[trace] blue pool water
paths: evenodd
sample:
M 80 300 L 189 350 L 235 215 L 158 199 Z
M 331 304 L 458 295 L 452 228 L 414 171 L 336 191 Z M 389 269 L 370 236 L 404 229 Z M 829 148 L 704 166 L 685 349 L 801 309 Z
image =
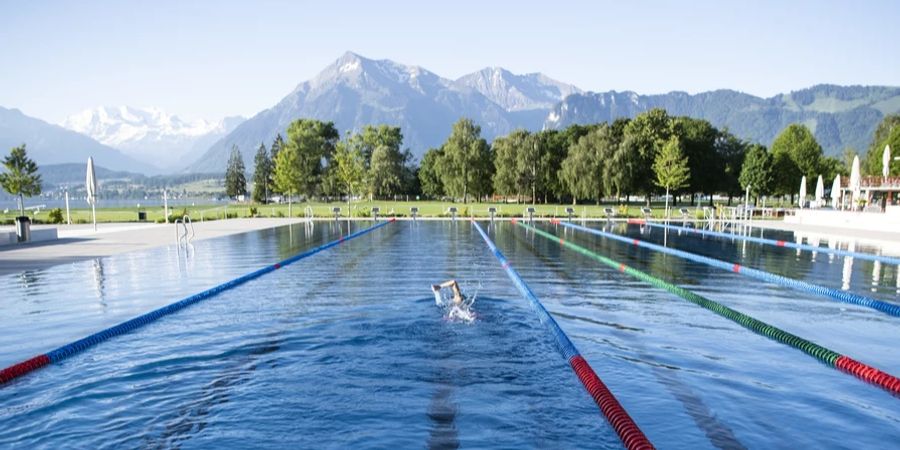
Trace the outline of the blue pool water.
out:
M 289 447 L 384 447 L 620 448 L 617 437 L 472 226 L 463 222 L 397 222 L 272 273 L 0 387 L 0 447 L 69 448 L 171 447 L 202 448 Z M 507 222 L 490 227 L 489 234 L 652 442 L 663 448 L 884 448 L 897 441 L 900 422 L 898 398 L 674 296 L 628 277 Z M 302 224 L 195 243 L 187 252 L 167 247 L 0 277 L 0 367 L 4 367 L 372 224 L 320 223 L 311 228 Z M 684 287 L 812 341 L 896 375 L 900 373 L 898 320 L 879 312 L 747 279 L 735 274 L 544 223 L 540 228 Z M 897 303 L 897 267 L 882 267 L 873 282 L 873 262 L 855 261 L 847 268 L 844 259 L 752 244 L 669 233 L 621 225 L 614 228 L 619 233 L 813 282 Z M 447 321 L 434 303 L 429 285 L 452 278 L 458 278 L 469 293 L 477 293 L 474 324 Z M 766 232 L 767 238 L 792 239 L 789 234 Z

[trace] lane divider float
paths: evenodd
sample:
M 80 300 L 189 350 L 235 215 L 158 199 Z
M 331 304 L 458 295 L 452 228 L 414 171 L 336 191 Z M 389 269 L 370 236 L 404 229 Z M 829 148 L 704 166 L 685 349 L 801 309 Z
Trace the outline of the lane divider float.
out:
M 533 309 L 537 314 L 540 321 L 554 337 L 557 348 L 568 362 L 607 420 L 612 426 L 627 449 L 650 449 L 654 447 L 607 387 L 600 379 L 588 363 L 580 354 L 575 346 L 524 281 L 510 265 L 508 261 L 477 222 L 472 219 L 472 223 L 515 286 L 530 303 Z
M 52 363 L 56 363 L 83 351 L 113 337 L 121 335 L 142 327 L 164 316 L 171 314 L 191 305 L 241 285 L 268 273 L 286 266 L 392 223 L 397 219 L 392 218 L 387 221 L 358 231 L 325 244 L 303 252 L 279 262 L 265 267 L 152 311 L 58 348 L 47 353 L 42 354 L 0 370 L 0 387 L 9 382 L 26 374 Z
M 789 288 L 830 298 L 842 302 L 871 308 L 892 316 L 900 317 L 900 305 L 894 304 L 853 293 L 810 283 L 794 279 L 757 269 L 700 255 L 631 238 L 612 233 L 565 222 L 555 222 L 566 227 L 667 254 L 732 272 L 763 281 L 781 285 Z
M 688 290 L 606 257 L 564 239 L 563 246 L 658 288 L 665 290 L 734 322 L 754 332 L 797 349 L 817 359 L 827 365 L 841 370 L 867 382 L 874 384 L 895 395 L 900 395 L 900 378 L 870 366 L 773 326 Z M 552 241 L 558 241 L 557 236 L 520 222 L 524 228 Z
M 900 265 L 900 258 L 831 248 L 827 247 L 822 247 L 780 240 L 768 239 L 759 237 L 745 236 L 681 226 L 653 222 L 643 219 L 628 219 L 627 224 L 633 224 L 646 225 L 652 227 L 663 228 L 671 230 L 680 231 L 707 236 L 742 240 L 767 245 L 804 250 L 836 255 L 853 257 L 859 259 L 880 262 L 895 265 Z

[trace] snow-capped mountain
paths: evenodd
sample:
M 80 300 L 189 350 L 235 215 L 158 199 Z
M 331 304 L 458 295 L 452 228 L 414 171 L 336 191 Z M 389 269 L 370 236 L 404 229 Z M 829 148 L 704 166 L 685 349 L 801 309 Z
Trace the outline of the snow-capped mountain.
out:
M 180 167 L 196 158 L 214 142 L 231 131 L 245 119 L 239 117 L 227 118 L 217 122 L 202 120 L 187 121 L 157 108 L 138 108 L 126 106 L 117 107 L 99 107 L 83 111 L 68 117 L 61 125 L 66 128 L 86 135 L 106 145 L 119 149 L 124 153 L 136 159 L 163 169 L 172 169 Z
M 4 152 L 15 146 L 26 143 L 28 155 L 40 165 L 67 163 L 78 163 L 83 165 L 91 156 L 98 164 L 111 169 L 126 170 L 148 174 L 159 173 L 158 169 L 138 161 L 113 148 L 84 135 L 24 114 L 16 109 L 6 109 L 0 105 L 0 148 Z
M 579 88 L 550 78 L 540 73 L 517 75 L 499 67 L 490 67 L 462 77 L 456 81 L 476 90 L 508 111 L 520 111 L 540 109 L 550 109 L 570 94 L 582 92 Z

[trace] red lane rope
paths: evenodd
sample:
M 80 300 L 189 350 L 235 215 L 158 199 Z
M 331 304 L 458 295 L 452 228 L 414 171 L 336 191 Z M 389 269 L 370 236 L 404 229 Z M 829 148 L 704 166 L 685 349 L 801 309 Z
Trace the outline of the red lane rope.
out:
M 50 363 L 49 357 L 45 354 L 41 354 L 32 358 L 1 370 L 0 371 L 0 385 L 46 365 Z
M 894 376 L 855 360 L 847 356 L 841 355 L 835 362 L 836 367 L 870 383 L 875 384 L 896 395 L 900 395 L 900 379 Z
M 569 361 L 571 366 L 586 389 L 593 398 L 616 432 L 627 449 L 653 449 L 653 446 L 626 411 L 603 382 L 599 378 L 595 372 L 581 355 L 575 355 Z

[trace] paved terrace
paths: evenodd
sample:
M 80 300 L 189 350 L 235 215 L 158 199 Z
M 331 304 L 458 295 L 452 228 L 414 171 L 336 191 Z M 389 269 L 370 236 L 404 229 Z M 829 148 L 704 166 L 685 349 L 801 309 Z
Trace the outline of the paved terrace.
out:
M 175 240 L 175 227 L 171 224 L 119 223 L 101 223 L 95 233 L 92 225 L 68 225 L 58 226 L 58 240 L 4 246 L 0 246 L 0 275 L 15 273 L 26 270 L 32 270 L 127 252 L 174 244 Z M 280 226 L 304 221 L 297 218 L 257 218 L 253 219 L 236 219 L 200 222 L 193 223 L 196 233 L 194 241 L 213 238 Z

